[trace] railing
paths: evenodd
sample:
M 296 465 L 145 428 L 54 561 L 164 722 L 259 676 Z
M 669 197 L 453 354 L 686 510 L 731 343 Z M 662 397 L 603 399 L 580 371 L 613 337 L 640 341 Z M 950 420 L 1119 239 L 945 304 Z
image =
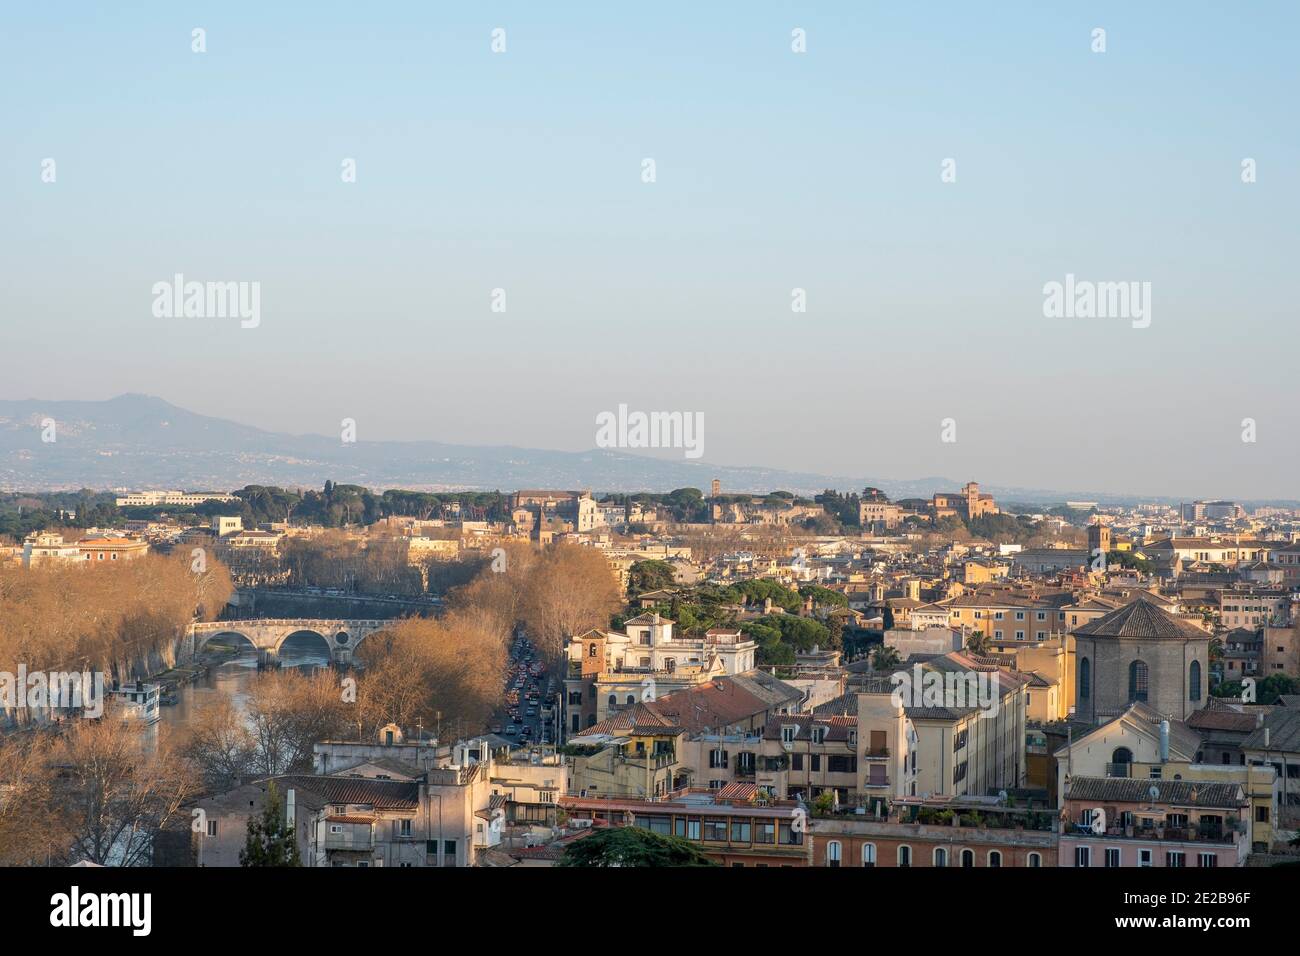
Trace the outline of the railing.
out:
M 1118 827 L 1109 827 L 1104 834 L 1094 834 L 1090 827 L 1077 824 L 1066 834 L 1075 837 L 1094 837 L 1098 839 L 1149 841 L 1229 843 L 1234 842 L 1233 829 L 1229 827 L 1203 829 L 1197 826 L 1179 827 L 1158 827 L 1144 828 L 1140 826 Z
M 363 832 L 353 833 L 348 832 L 335 834 L 327 833 L 324 838 L 324 850 L 333 850 L 370 851 L 373 847 L 374 841 L 371 833 L 368 829 Z
M 651 765 L 653 768 L 658 769 L 676 764 L 676 757 L 674 753 L 669 752 L 650 755 Z M 625 762 L 641 764 L 646 763 L 647 755 L 644 753 L 635 753 L 621 755 Z
M 1112 778 L 1127 778 L 1131 776 L 1131 764 L 1127 763 L 1106 763 L 1106 776 Z

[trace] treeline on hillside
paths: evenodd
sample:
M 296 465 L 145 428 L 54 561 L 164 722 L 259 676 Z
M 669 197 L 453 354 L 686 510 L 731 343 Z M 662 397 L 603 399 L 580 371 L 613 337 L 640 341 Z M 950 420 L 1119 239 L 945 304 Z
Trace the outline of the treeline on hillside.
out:
M 115 494 L 84 489 L 76 492 L 10 493 L 0 495 L 0 538 L 19 540 L 34 532 L 54 531 L 92 527 L 105 527 L 123 523 L 125 519 L 115 507 Z
M 501 492 L 450 492 L 434 494 L 414 491 L 392 490 L 376 493 L 363 486 L 326 481 L 321 491 L 289 489 L 272 486 L 250 485 L 232 492 L 239 500 L 234 502 L 209 502 L 190 508 L 164 507 L 122 509 L 128 517 L 147 518 L 169 513 L 183 522 L 205 523 L 213 516 L 239 516 L 246 527 L 275 522 L 336 528 L 351 525 L 369 525 L 391 516 L 411 517 L 423 520 L 447 519 L 458 513 L 464 519 L 501 521 L 509 517 L 509 495 Z

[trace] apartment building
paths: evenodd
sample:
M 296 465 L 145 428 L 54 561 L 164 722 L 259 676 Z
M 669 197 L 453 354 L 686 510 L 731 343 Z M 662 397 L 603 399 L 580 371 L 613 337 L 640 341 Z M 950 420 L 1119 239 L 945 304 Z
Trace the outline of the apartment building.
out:
M 863 498 L 859 504 L 859 523 L 862 530 L 878 533 L 895 529 L 902 523 L 904 512 L 902 508 L 898 505 L 891 503 L 886 499 Z
M 149 543 L 141 539 L 121 537 L 90 537 L 74 542 L 65 542 L 61 534 L 43 532 L 30 535 L 24 540 L 21 560 L 24 567 L 30 568 L 59 563 L 93 563 L 136 560 L 149 553 Z
M 937 519 L 949 516 L 957 516 L 968 521 L 987 515 L 998 514 L 999 510 L 992 494 L 980 493 L 978 482 L 968 482 L 959 492 L 947 493 L 937 493 L 932 496 L 930 507 L 932 517 Z
M 691 841 L 715 863 L 729 867 L 781 867 L 810 865 L 809 844 L 806 839 L 807 811 L 789 801 L 774 801 L 752 784 L 733 784 L 719 791 L 684 789 L 661 801 L 565 797 L 560 804 L 573 820 L 589 820 L 595 826 L 639 826 L 651 832 Z
M 1266 677 L 1272 674 L 1281 673 L 1293 676 L 1300 675 L 1300 617 L 1296 617 L 1289 627 L 1266 626 L 1260 630 L 1260 676 Z
M 950 626 L 972 633 L 981 633 L 994 641 L 1043 641 L 1067 629 L 1067 609 L 1075 608 L 1076 598 L 1069 591 L 995 586 L 966 592 L 946 602 Z M 1081 613 L 1092 613 L 1074 610 L 1076 621 Z
M 921 669 L 940 677 L 945 688 L 985 680 L 993 705 L 987 708 L 975 706 L 967 693 L 966 706 L 932 705 L 923 696 L 921 706 L 908 706 L 905 711 L 917 734 L 914 795 L 980 795 L 1024 787 L 1026 778 L 1026 735 L 1028 715 L 1028 694 L 1033 682 L 1032 676 L 988 663 L 963 652 L 955 652 L 927 662 Z
M 1240 744 L 1248 765 L 1258 767 L 1267 766 L 1273 768 L 1277 775 L 1279 791 L 1276 827 L 1289 830 L 1300 829 L 1300 698 L 1284 698 L 1285 705 L 1275 708 L 1264 717 L 1262 723 Z
M 1276 543 L 1235 537 L 1179 537 L 1175 536 L 1142 544 L 1142 551 L 1154 559 L 1171 562 L 1176 558 L 1187 564 L 1195 562 L 1235 567 L 1240 564 L 1267 561 Z
M 78 548 L 82 560 L 91 562 L 114 561 L 127 561 L 141 558 L 148 554 L 150 545 L 145 541 L 131 538 L 117 537 L 95 537 L 78 540 Z
M 147 492 L 132 492 L 116 498 L 116 506 L 120 508 L 125 507 L 192 506 L 196 506 L 212 501 L 226 503 L 238 501 L 238 497 L 232 494 L 209 492 L 151 491 Z
M 816 814 L 809 822 L 811 865 L 829 867 L 970 868 L 1057 867 L 1058 837 L 1054 812 L 1046 808 L 1015 807 L 994 798 L 932 798 L 908 797 L 895 801 L 888 814 Z
M 589 491 L 520 490 L 511 497 L 511 513 L 516 525 L 523 529 L 535 530 L 545 526 L 547 518 L 558 519 L 567 524 L 570 530 L 579 533 L 589 532 L 604 525 L 603 514 Z
M 673 634 L 674 622 L 655 613 L 645 613 L 626 621 L 622 632 L 596 630 L 571 638 L 567 646 L 564 727 L 569 734 L 596 724 L 617 711 L 643 700 L 653 700 L 699 685 L 717 676 L 732 676 L 753 670 L 758 646 L 738 629 L 714 628 L 699 638 L 684 638 Z
M 1223 627 L 1230 629 L 1242 628 L 1255 629 L 1266 625 L 1284 626 L 1290 623 L 1292 593 L 1286 588 L 1256 589 L 1234 589 L 1218 591 L 1217 598 L 1219 620 Z
M 1073 776 L 1066 789 L 1062 817 L 1069 822 L 1060 836 L 1059 856 L 1062 867 L 1231 867 L 1243 865 L 1250 851 L 1248 828 L 1250 805 L 1243 787 L 1239 784 L 1176 780 Z
M 563 750 L 568 769 L 568 790 L 581 796 L 656 798 L 690 785 L 691 771 L 682 761 L 684 730 L 671 718 L 659 711 L 653 702 L 635 702 L 581 732 L 570 736 Z
M 812 802 L 829 793 L 837 806 L 869 807 L 913 792 L 916 775 L 918 737 L 903 707 L 892 699 L 892 684 L 879 681 L 816 708 L 813 714 L 789 714 L 771 718 L 763 731 L 755 783 L 778 799 L 797 799 Z

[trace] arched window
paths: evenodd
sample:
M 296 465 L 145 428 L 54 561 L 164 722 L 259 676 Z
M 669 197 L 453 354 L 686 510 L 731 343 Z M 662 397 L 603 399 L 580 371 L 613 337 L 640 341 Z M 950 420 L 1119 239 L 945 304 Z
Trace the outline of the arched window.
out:
M 1146 702 L 1148 698 L 1148 685 L 1149 679 L 1148 668 L 1145 662 L 1140 660 L 1136 660 L 1131 663 L 1129 670 L 1129 702 Z
M 589 645 L 589 657 L 595 658 L 597 655 L 597 644 L 593 643 Z
M 866 868 L 874 868 L 876 864 L 876 847 L 874 843 L 867 843 L 862 845 L 862 865 Z
M 1189 667 L 1189 699 L 1193 701 L 1199 701 L 1201 698 L 1201 667 L 1199 661 L 1192 661 Z
M 635 704 L 635 695 L 629 693 L 626 698 L 626 704 L 629 706 Z
M 947 850 L 943 848 L 936 848 L 934 852 L 934 867 L 947 867 Z
M 999 851 L 990 851 L 988 857 L 988 866 L 992 868 L 1001 868 L 1002 856 Z
M 1132 751 L 1125 747 L 1119 747 L 1112 752 L 1111 761 L 1107 768 L 1107 776 L 1111 777 L 1126 778 L 1130 776 L 1130 765 L 1133 759 Z
M 1031 868 L 1041 868 L 1041 855 L 1038 853 L 1030 853 L 1028 856 L 1027 865 Z
M 1090 661 L 1087 657 L 1080 658 L 1078 678 L 1078 696 L 1081 701 L 1089 699 L 1090 695 L 1091 674 L 1090 673 Z
M 912 855 L 911 847 L 906 845 L 898 846 L 897 855 L 898 867 L 910 867 Z
M 831 841 L 827 844 L 826 853 L 826 866 L 833 868 L 839 868 L 841 864 L 841 843 L 838 841 Z
M 610 707 L 617 707 L 617 698 L 615 694 L 610 694 L 608 703 Z
M 964 849 L 961 854 L 961 866 L 964 868 L 974 868 L 974 855 L 973 851 L 969 849 Z

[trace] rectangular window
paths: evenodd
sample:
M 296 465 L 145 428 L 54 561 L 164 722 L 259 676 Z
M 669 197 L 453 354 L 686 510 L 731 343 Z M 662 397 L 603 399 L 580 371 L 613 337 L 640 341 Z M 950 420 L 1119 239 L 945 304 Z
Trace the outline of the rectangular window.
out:
M 1075 867 L 1080 868 L 1085 868 L 1090 866 L 1090 848 L 1086 846 L 1075 846 Z
M 704 820 L 704 840 L 714 842 L 727 842 L 727 820 Z
M 751 826 L 748 821 L 733 821 L 731 825 L 731 843 L 742 843 L 746 844 L 750 842 Z
M 1117 848 L 1107 848 L 1105 851 L 1105 867 L 1110 868 L 1116 868 L 1121 866 L 1121 851 Z

